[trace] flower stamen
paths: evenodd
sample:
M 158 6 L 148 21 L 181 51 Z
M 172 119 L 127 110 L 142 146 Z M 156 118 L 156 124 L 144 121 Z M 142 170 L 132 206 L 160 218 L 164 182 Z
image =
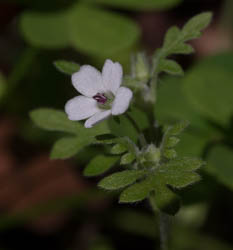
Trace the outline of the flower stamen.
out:
M 93 95 L 93 99 L 95 99 L 98 103 L 103 104 L 105 104 L 106 103 L 108 99 L 104 94 L 98 93 L 94 96 Z

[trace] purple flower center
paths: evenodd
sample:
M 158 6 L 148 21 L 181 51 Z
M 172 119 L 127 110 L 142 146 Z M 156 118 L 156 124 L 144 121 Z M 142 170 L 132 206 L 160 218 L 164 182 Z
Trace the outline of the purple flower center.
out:
M 104 94 L 98 93 L 94 96 L 93 95 L 93 99 L 95 99 L 98 103 L 103 104 L 105 104 L 107 102 L 107 98 Z

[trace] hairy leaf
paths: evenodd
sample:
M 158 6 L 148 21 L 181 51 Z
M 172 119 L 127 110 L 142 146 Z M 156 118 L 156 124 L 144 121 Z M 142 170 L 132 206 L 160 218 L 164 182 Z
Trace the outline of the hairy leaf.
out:
M 128 153 L 124 154 L 121 158 L 120 164 L 122 165 L 126 165 L 132 163 L 135 159 L 135 155 L 132 153 Z
M 119 143 L 115 145 L 114 145 L 111 150 L 111 153 L 114 154 L 121 154 L 127 151 L 127 147 L 123 144 Z
M 126 170 L 124 171 L 115 173 L 107 177 L 106 177 L 99 182 L 98 186 L 105 189 L 109 190 L 113 190 L 122 188 L 127 186 L 133 183 L 138 179 L 143 177 L 145 172 L 142 170 Z
M 190 157 L 184 157 L 182 158 L 177 158 L 165 164 L 165 168 L 168 170 L 177 171 L 194 171 L 200 168 L 204 163 L 201 159 Z
M 52 149 L 50 157 L 52 158 L 50 159 L 66 159 L 72 157 L 85 147 L 89 145 L 93 141 L 89 138 L 85 138 L 69 137 L 65 137 L 60 139 L 56 142 L 55 143 Z
M 210 24 L 212 17 L 212 13 L 210 12 L 206 12 L 195 16 L 188 21 L 183 28 L 182 32 L 183 31 L 185 33 L 191 34 L 204 29 Z
M 160 211 L 170 215 L 175 215 L 179 210 L 181 204 L 180 198 L 172 191 L 165 185 L 155 185 L 155 191 L 153 195 L 151 195 L 151 199 L 154 204 Z
M 182 67 L 177 63 L 173 60 L 163 59 L 162 59 L 159 64 L 159 72 L 163 72 L 163 71 L 169 74 L 176 75 L 183 75 L 184 73 Z
M 88 163 L 88 164 L 85 168 L 83 174 L 88 177 L 95 176 L 102 174 L 111 168 L 119 159 L 119 157 L 115 156 L 98 155 Z
M 62 111 L 60 111 L 55 109 L 43 108 L 39 108 L 41 109 L 37 109 L 30 112 L 30 116 L 33 122 L 39 127 L 46 130 L 57 131 L 67 132 L 72 133 L 77 133 L 80 128 L 82 128 L 82 125 L 81 125 L 77 122 L 70 121 L 67 117 L 67 115 Z
M 153 189 L 150 178 L 148 178 L 144 180 L 135 184 L 134 184 L 123 191 L 120 196 L 119 202 L 122 203 L 131 203 L 140 201 L 146 199 L 149 195 L 150 191 Z

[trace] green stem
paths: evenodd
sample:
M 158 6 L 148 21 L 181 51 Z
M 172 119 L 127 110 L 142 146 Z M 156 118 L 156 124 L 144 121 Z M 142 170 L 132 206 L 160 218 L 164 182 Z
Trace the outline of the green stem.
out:
M 169 242 L 170 221 L 170 217 L 168 215 L 161 212 L 160 212 L 156 206 L 153 196 L 150 196 L 149 200 L 150 202 L 150 204 L 155 215 L 156 217 L 158 214 L 159 218 L 159 223 L 160 241 L 160 250 L 168 250 L 169 248 L 168 244 Z
M 147 142 L 144 135 L 139 127 L 133 118 L 127 113 L 126 114 L 127 119 L 131 122 L 131 123 L 138 133 L 139 135 L 139 140 L 142 147 L 146 146 L 147 144 Z
M 162 50 L 156 52 L 155 58 L 154 58 L 151 71 L 151 78 L 149 82 L 149 87 L 150 89 L 148 101 L 153 105 L 156 101 L 157 97 L 156 98 L 157 93 L 156 93 L 158 78 L 159 74 L 159 70 L 158 69 L 159 63 L 161 59 L 164 55 Z
M 160 246 L 161 250 L 168 250 L 169 248 L 168 249 L 169 234 L 170 220 L 169 216 L 163 213 L 160 213 L 159 216 L 159 223 L 160 239 Z

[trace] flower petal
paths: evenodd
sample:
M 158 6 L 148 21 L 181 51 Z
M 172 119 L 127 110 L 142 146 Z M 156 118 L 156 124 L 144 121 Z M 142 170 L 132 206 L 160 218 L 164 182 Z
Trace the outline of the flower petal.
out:
M 96 124 L 104 120 L 110 116 L 111 114 L 111 110 L 107 110 L 105 111 L 101 111 L 97 113 L 87 120 L 84 125 L 86 128 L 90 128 L 94 126 Z
M 111 60 L 107 59 L 104 64 L 102 72 L 103 82 L 104 86 L 107 91 L 110 91 L 115 95 L 117 91 L 120 86 L 121 85 L 123 72 L 122 67 L 118 62 L 114 63 Z
M 97 105 L 97 103 L 94 99 L 80 95 L 68 101 L 65 105 L 65 111 L 67 114 L 69 119 L 72 120 L 77 120 L 75 121 L 82 120 L 88 118 L 96 113 L 100 111 L 100 110 Z
M 120 87 L 117 92 L 112 107 L 112 115 L 119 115 L 124 113 L 128 108 L 133 95 L 132 91 L 128 88 L 124 87 Z
M 85 65 L 81 67 L 80 70 L 72 75 L 72 83 L 75 88 L 83 95 L 88 97 L 92 97 L 98 93 L 105 93 L 104 88 L 103 86 L 101 73 L 96 69 L 93 67 L 89 65 Z

